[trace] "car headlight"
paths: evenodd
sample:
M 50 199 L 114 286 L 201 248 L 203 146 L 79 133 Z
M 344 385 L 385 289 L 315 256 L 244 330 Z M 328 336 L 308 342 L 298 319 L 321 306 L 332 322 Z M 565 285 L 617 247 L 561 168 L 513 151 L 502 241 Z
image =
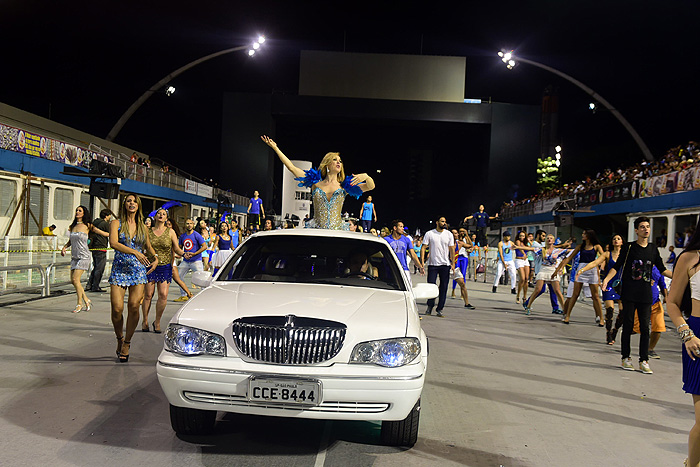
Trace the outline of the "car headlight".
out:
M 205 354 L 210 355 L 226 356 L 226 346 L 225 339 L 220 335 L 192 327 L 175 324 L 169 324 L 165 334 L 165 346 L 166 350 L 182 355 L 192 356 Z
M 422 353 L 419 339 L 415 338 L 395 338 L 391 339 L 379 340 L 364 342 L 356 345 L 350 357 L 350 363 L 364 363 L 375 364 L 387 367 L 397 367 L 405 365 L 411 362 Z

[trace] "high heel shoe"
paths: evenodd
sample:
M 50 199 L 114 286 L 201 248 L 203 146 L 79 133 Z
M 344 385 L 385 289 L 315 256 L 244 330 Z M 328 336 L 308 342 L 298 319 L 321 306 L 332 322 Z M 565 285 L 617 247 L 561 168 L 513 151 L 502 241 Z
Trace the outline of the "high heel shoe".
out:
M 119 357 L 119 361 L 120 363 L 124 363 L 128 362 L 129 358 L 129 353 L 125 354 L 123 353 L 124 345 L 126 345 L 130 348 L 130 341 L 124 341 L 122 347 L 122 352 L 119 352 L 118 357 Z
M 86 305 L 86 310 L 84 311 L 89 311 L 91 310 L 92 302 L 89 300 L 87 300 Z
M 125 339 L 123 338 L 125 337 L 121 336 L 116 338 L 119 344 L 118 347 L 120 347 L 116 350 L 116 354 L 118 358 L 120 357 L 121 353 L 122 341 Z
M 83 306 L 81 305 L 76 305 L 75 309 L 71 311 L 73 312 L 71 313 L 78 313 L 82 311 Z
M 157 330 L 155 324 L 156 324 L 155 321 L 152 323 L 153 331 L 154 333 L 159 334 L 163 332 L 161 330 Z

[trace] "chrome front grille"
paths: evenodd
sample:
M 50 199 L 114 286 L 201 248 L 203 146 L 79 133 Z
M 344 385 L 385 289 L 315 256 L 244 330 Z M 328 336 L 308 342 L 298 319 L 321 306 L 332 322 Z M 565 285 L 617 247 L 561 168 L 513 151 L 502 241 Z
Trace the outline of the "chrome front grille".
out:
M 242 318 L 234 321 L 232 326 L 233 338 L 238 350 L 246 356 L 260 362 L 291 365 L 303 365 L 320 363 L 331 359 L 336 356 L 342 347 L 347 329 L 344 324 L 332 321 L 309 318 L 302 318 L 292 315 L 271 317 L 252 317 Z

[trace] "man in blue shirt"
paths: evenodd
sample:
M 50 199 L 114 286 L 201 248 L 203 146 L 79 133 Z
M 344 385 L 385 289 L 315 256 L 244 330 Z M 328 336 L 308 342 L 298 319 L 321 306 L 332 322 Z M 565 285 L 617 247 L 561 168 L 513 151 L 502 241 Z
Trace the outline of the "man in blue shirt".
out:
M 249 222 L 249 226 L 255 231 L 259 230 L 261 219 L 265 217 L 262 199 L 259 198 L 259 192 L 254 190 L 254 196 L 250 200 L 249 205 L 247 210 Z
M 403 221 L 399 220 L 394 220 L 392 223 L 392 234 L 386 237 L 384 237 L 396 254 L 402 266 L 405 275 L 409 284 L 411 284 L 411 276 L 407 262 L 407 255 L 411 255 L 411 258 L 419 268 L 421 275 L 425 273 L 424 268 L 414 250 L 412 241 L 405 234 Z
M 201 253 L 206 249 L 207 245 L 203 237 L 198 232 L 194 231 L 195 223 L 190 217 L 185 222 L 186 232 L 182 234 L 179 239 L 180 247 L 184 250 L 185 254 L 183 260 L 178 267 L 178 271 L 180 278 L 184 280 L 184 276 L 189 271 L 203 271 L 202 257 Z M 174 301 L 184 302 L 189 299 L 184 289 L 180 288 L 181 296 Z
M 498 218 L 498 213 L 493 217 L 489 216 L 484 210 L 484 206 L 483 204 L 479 206 L 478 212 L 464 218 L 465 223 L 470 219 L 474 218 L 476 221 L 476 225 L 477 241 L 480 245 L 485 246 L 487 245 L 486 229 L 490 220 Z
M 362 210 L 360 218 L 360 224 L 364 232 L 369 232 L 371 228 L 372 220 L 377 221 L 376 211 L 374 205 L 372 201 L 372 197 L 370 194 L 367 198 L 365 203 L 363 203 Z

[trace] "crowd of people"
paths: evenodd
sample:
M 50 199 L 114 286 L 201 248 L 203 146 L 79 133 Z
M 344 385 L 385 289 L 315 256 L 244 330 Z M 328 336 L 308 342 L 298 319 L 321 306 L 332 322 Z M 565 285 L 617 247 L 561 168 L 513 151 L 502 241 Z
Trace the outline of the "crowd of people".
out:
M 570 199 L 576 195 L 589 190 L 598 189 L 631 181 L 643 179 L 693 167 L 700 166 L 700 144 L 691 140 L 686 146 L 680 145 L 669 149 L 663 156 L 652 162 L 644 161 L 628 167 L 620 167 L 614 170 L 607 168 L 597 173 L 594 177 L 590 176 L 551 189 L 535 195 L 517 200 L 510 200 L 504 203 L 503 208 L 512 207 L 555 198 Z
M 505 231 L 495 250 L 496 269 L 491 292 L 497 293 L 503 274 L 508 271 L 511 294 L 516 296 L 514 307 L 522 307 L 526 315 L 531 315 L 537 298 L 548 290 L 553 314 L 560 314 L 562 323 L 569 324 L 572 311 L 582 291 L 590 298 L 597 326 L 605 329 L 605 341 L 612 346 L 621 328 L 621 367 L 626 370 L 637 370 L 631 360 L 631 335 L 639 334 L 639 371 L 652 375 L 649 359 L 660 358 L 654 347 L 665 328 L 662 298 L 667 301 L 667 312 L 682 341 L 684 390 L 692 395 L 696 413 L 696 423 L 689 433 L 689 465 L 697 465 L 700 460 L 700 341 L 695 334 L 700 332 L 700 234 L 697 229 L 684 242 L 684 250 L 669 264 L 662 261 L 656 241 L 650 238 L 650 220 L 640 216 L 633 222 L 637 241 L 625 242 L 621 235 L 613 235 L 610 244 L 604 247 L 593 230 L 584 230 L 580 238 L 563 242 L 541 230 L 533 233 Z M 153 219 L 144 219 L 139 196 L 130 194 L 124 198 L 117 216 L 104 209 L 93 222 L 86 207 L 78 206 L 70 231 L 70 239 L 61 253 L 71 246 L 71 277 L 76 288 L 78 302 L 74 312 L 90 309 L 91 304 L 80 284 L 80 276 L 90 265 L 87 237 L 107 239 L 116 253 L 110 275 L 111 315 L 117 344 L 116 353 L 119 362 L 129 362 L 131 340 L 140 320 L 142 332 L 159 332 L 170 281 L 175 280 L 181 288 L 180 302 L 193 296 L 181 279 L 189 271 L 218 270 L 249 233 L 294 225 L 275 226 L 272 219 L 265 218 L 262 203 L 255 194 L 248 209 L 252 223 L 244 232 L 233 219 L 223 217 L 215 226 L 203 219 L 187 219 L 182 234 L 176 222 L 169 219 L 167 210 L 159 209 Z M 480 262 L 482 253 L 488 254 L 488 245 L 479 232 L 479 221 L 491 218 L 483 209 L 464 219 L 477 218 L 477 231 L 469 232 L 465 224 L 451 229 L 443 215 L 435 218 L 435 228 L 420 236 L 410 237 L 402 221 L 396 220 L 378 231 L 371 224 L 377 220 L 374 202 L 368 197 L 357 220 L 343 218 L 342 211 L 344 198 L 349 195 L 358 197 L 374 188 L 374 181 L 366 174 L 346 176 L 339 153 L 327 153 L 318 169 L 304 171 L 295 167 L 269 137 L 262 140 L 275 151 L 284 165 L 303 185 L 311 187 L 315 206 L 314 219 L 303 221 L 303 227 L 365 231 L 383 237 L 397 255 L 409 284 L 412 280 L 409 264 L 413 265 L 413 274 L 427 274 L 427 281 L 438 286 L 438 296 L 427 301 L 424 315 L 444 316 L 450 281 L 453 286 L 453 298 L 458 285 L 465 309 L 476 309 L 469 301 L 465 279 L 479 271 L 468 269 Z M 99 290 L 104 261 L 92 251 L 95 267 L 90 277 L 88 290 Z M 156 290 L 158 295 L 154 320 L 149 323 L 149 309 Z M 126 320 L 124 314 L 124 299 L 128 292 Z M 668 290 L 664 278 L 674 278 Z M 568 281 L 565 297 L 561 286 Z

